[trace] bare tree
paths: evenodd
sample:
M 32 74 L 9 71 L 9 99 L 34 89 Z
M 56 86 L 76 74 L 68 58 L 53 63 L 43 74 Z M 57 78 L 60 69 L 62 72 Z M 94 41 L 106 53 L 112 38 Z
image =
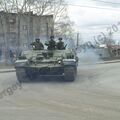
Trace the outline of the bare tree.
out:
M 35 14 L 42 15 L 48 15 L 53 14 L 54 16 L 54 24 L 55 30 L 54 34 L 58 36 L 60 35 L 65 36 L 71 36 L 73 32 L 72 27 L 73 23 L 70 20 L 67 13 L 67 5 L 64 0 L 41 0 L 43 1 L 37 0 L 28 0 L 30 1 L 26 2 L 26 7 L 29 8 L 29 11 L 34 11 Z
M 66 16 L 60 21 L 56 22 L 55 27 L 55 33 L 57 36 L 62 35 L 62 36 L 71 38 L 73 35 L 74 30 L 73 30 L 72 26 L 75 24 L 72 22 L 71 22 L 68 16 Z

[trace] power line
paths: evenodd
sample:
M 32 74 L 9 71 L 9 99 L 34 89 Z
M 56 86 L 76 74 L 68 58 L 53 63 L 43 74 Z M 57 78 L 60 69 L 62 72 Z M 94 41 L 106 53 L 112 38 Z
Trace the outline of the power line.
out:
M 118 10 L 110 8 L 105 8 L 92 6 L 81 5 L 69 4 L 63 4 L 66 5 L 78 7 L 90 8 L 101 9 L 106 10 L 119 11 L 120 13 L 120 10 Z
M 89 8 L 98 9 L 107 10 L 116 11 L 120 12 L 120 10 L 109 8 L 102 7 L 90 6 L 77 4 L 63 3 L 60 5 L 66 5 L 70 6 L 77 7 Z M 99 1 L 104 2 L 106 1 L 98 0 L 92 0 L 95 1 Z M 50 3 L 54 3 L 54 5 L 59 3 L 53 2 Z M 108 2 L 106 3 L 110 3 L 112 2 Z M 42 0 L 41 2 L 43 2 Z M 117 4 L 116 2 L 115 4 Z M 120 4 L 120 3 L 119 2 L 119 4 Z
M 109 2 L 101 0 L 92 0 L 95 1 L 104 3 L 113 4 L 118 4 L 116 5 L 120 4 L 120 3 L 116 2 L 118 3 Z

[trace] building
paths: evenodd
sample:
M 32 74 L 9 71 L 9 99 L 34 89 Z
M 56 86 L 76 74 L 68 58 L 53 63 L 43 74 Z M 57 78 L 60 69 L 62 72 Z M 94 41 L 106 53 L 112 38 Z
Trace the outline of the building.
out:
M 19 13 L 6 13 L 1 11 L 0 14 L 0 51 L 1 49 L 3 54 L 4 54 L 8 52 L 9 50 L 16 51 L 21 49 L 23 49 L 21 50 L 30 48 L 30 43 L 34 41 L 35 38 L 40 38 L 43 42 L 47 40 L 48 40 L 50 35 L 53 35 L 54 31 L 53 15 L 38 16 L 38 15 L 32 13 L 34 12 L 28 12 L 23 14 Z
M 98 54 L 101 59 L 116 59 L 120 58 L 120 45 L 114 45 L 108 46 L 104 44 L 100 45 L 96 48 L 97 55 Z

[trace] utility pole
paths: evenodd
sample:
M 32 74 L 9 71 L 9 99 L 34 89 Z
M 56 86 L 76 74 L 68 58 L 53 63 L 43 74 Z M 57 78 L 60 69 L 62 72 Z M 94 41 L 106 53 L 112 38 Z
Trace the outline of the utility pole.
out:
M 108 35 L 109 36 L 108 41 L 108 45 L 111 46 L 113 42 L 113 33 L 110 31 Z
M 54 7 L 53 7 L 54 10 L 53 11 L 54 12 L 53 14 L 53 25 L 54 25 L 54 27 L 55 27 L 55 0 L 53 1 L 54 2 L 53 4 L 54 4 Z M 54 32 L 52 31 L 52 35 L 54 35 Z M 54 28 L 55 29 L 55 28 Z
M 47 40 L 49 40 L 49 30 L 48 23 L 46 23 L 47 35 Z
M 27 12 L 27 2 L 28 1 L 24 0 L 25 12 Z
M 78 48 L 79 44 L 79 41 L 80 33 L 77 33 L 77 41 L 76 45 Z
M 112 46 L 113 38 L 113 33 L 111 31 L 108 33 L 108 37 L 107 44 L 108 50 L 110 54 L 111 58 L 112 57 L 114 56 L 111 50 L 112 50 Z

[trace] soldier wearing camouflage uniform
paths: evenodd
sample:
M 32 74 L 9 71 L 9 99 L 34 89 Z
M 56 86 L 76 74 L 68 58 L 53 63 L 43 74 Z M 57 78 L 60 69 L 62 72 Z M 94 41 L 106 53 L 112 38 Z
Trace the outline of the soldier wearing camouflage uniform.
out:
M 38 38 L 34 40 L 36 41 L 31 44 L 33 46 L 33 50 L 43 50 L 44 49 L 44 45 L 41 43 L 39 38 Z
M 51 50 L 55 50 L 56 48 L 56 42 L 54 40 L 54 36 L 51 36 L 49 41 L 44 44 L 49 47 L 46 49 Z
M 62 50 L 65 49 L 64 42 L 63 43 L 62 38 L 57 39 L 60 41 L 56 43 L 58 44 L 56 45 L 58 50 Z

